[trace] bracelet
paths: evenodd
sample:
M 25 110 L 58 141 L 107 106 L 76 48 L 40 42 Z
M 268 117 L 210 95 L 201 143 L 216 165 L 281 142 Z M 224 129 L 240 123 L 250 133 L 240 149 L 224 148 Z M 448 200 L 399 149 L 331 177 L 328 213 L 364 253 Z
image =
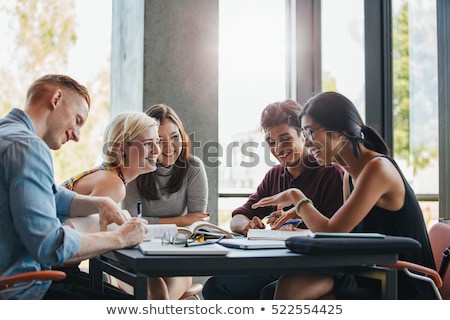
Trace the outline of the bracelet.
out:
M 299 200 L 295 206 L 295 211 L 297 215 L 297 216 L 301 217 L 300 214 L 299 209 L 302 204 L 306 202 L 307 203 L 313 204 L 312 200 L 308 198 L 304 198 L 300 200 Z

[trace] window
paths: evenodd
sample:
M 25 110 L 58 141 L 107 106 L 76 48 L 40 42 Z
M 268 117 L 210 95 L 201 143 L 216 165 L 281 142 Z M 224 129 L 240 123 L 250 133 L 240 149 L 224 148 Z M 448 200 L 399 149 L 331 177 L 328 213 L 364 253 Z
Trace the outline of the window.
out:
M 219 138 L 225 156 L 219 169 L 219 219 L 229 219 L 231 210 L 244 202 L 245 198 L 222 197 L 230 193 L 246 195 L 253 192 L 266 171 L 274 164 L 258 126 L 260 112 L 266 104 L 287 98 L 291 83 L 287 79 L 290 58 L 286 55 L 296 53 L 285 50 L 289 33 L 286 14 L 286 1 L 254 0 L 238 1 L 222 0 L 220 4 L 219 59 Z M 438 218 L 438 125 L 437 80 L 436 5 L 434 0 L 409 1 L 405 0 L 392 0 L 392 11 L 393 126 L 393 155 L 418 196 L 421 203 L 425 218 L 428 224 Z M 372 89 L 365 86 L 365 59 L 364 0 L 322 0 L 320 8 L 321 20 L 321 56 L 314 59 L 320 59 L 322 91 L 337 91 L 349 97 L 356 105 L 364 120 L 366 116 L 366 92 Z M 379 106 L 377 112 L 384 113 L 383 106 Z M 244 150 L 251 156 L 244 156 Z
M 22 108 L 27 88 L 35 79 L 47 73 L 60 73 L 69 75 L 87 87 L 91 95 L 91 110 L 87 121 L 81 131 L 80 143 L 68 143 L 60 150 L 52 151 L 54 159 L 55 180 L 58 184 L 77 173 L 87 169 L 98 163 L 101 157 L 101 148 L 103 132 L 109 119 L 110 71 L 111 1 L 105 0 L 90 2 L 77 0 L 64 2 L 53 0 L 45 1 L 2 1 L 0 5 L 0 36 L 3 40 L 0 52 L 0 74 L 5 84 L 0 91 L 0 117 L 6 115 L 12 107 Z
M 285 1 L 275 0 L 220 0 L 219 5 L 219 138 L 223 156 L 219 170 L 219 194 L 243 194 L 244 197 L 237 198 L 223 197 L 219 198 L 219 223 L 230 218 L 230 211 L 243 203 L 246 195 L 254 191 L 268 169 L 275 164 L 268 148 L 265 144 L 263 135 L 259 129 L 260 114 L 263 108 L 270 103 L 286 99 L 286 42 Z M 228 227 L 228 222 L 223 223 Z
M 331 0 L 322 0 L 321 4 L 322 70 L 322 91 L 335 91 L 343 94 L 351 100 L 358 109 L 364 120 L 365 117 L 365 87 L 364 20 L 364 1 L 358 0 L 343 0 L 339 1 Z
M 428 224 L 433 221 L 439 219 L 437 198 L 439 182 L 438 140 L 439 128 L 438 105 L 437 48 L 436 1 L 432 0 L 394 0 L 392 10 L 393 58 L 393 130 L 394 141 L 393 146 L 394 156 L 414 190 L 420 199 L 435 200 L 433 201 L 421 201 L 425 219 Z

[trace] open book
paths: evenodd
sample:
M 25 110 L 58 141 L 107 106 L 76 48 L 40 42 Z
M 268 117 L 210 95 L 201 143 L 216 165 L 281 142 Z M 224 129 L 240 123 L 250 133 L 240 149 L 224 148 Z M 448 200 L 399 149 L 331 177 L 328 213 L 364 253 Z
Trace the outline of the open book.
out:
M 188 226 L 182 227 L 178 227 L 178 232 L 186 233 L 189 237 L 195 234 L 203 234 L 207 238 L 218 238 L 223 236 L 226 238 L 233 238 L 234 234 L 230 231 L 224 229 L 216 225 L 209 222 L 203 221 L 197 221 L 192 224 Z
M 294 231 L 288 230 L 282 230 L 260 229 L 249 229 L 247 234 L 247 238 L 251 240 L 263 239 L 268 240 L 285 240 L 291 237 L 296 236 L 308 236 L 313 234 L 309 229 L 298 229 Z
M 208 238 L 217 238 L 223 236 L 226 238 L 233 238 L 233 233 L 211 223 L 203 221 L 196 221 L 192 225 L 183 227 L 178 227 L 174 224 L 151 224 L 147 225 L 147 233 L 146 240 L 157 239 L 161 239 L 166 231 L 171 235 L 175 235 L 178 231 L 184 233 L 189 237 L 195 234 L 203 234 Z M 99 220 L 99 214 L 93 214 L 85 217 L 78 217 L 67 220 L 66 224 L 83 233 L 98 232 L 100 231 Z M 117 230 L 118 226 L 115 223 L 108 225 L 107 230 L 110 231 Z

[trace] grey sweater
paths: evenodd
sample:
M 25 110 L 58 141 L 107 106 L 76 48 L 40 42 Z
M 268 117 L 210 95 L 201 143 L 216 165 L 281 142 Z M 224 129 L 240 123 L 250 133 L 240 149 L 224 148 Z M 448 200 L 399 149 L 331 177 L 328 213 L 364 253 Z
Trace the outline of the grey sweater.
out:
M 193 156 L 192 161 L 193 165 L 189 166 L 188 170 L 181 187 L 179 191 L 175 193 L 168 193 L 166 187 L 171 176 L 172 172 L 172 167 L 166 167 L 158 166 L 155 174 L 157 186 L 160 187 L 161 199 L 157 200 L 145 200 L 139 193 L 135 180 L 129 183 L 127 187 L 126 197 L 121 203 L 121 208 L 129 211 L 132 216 L 138 216 L 138 202 L 140 199 L 142 217 L 152 224 L 158 224 L 160 217 L 173 217 L 187 214 L 193 212 L 206 212 L 208 196 L 208 185 L 206 173 L 203 162 L 197 157 Z

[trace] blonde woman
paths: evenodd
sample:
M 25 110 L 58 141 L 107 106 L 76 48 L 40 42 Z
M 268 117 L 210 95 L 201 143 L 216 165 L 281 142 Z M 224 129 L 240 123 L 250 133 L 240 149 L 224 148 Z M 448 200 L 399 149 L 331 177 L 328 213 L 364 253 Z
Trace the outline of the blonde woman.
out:
M 158 130 L 158 122 L 154 119 L 147 116 L 146 114 L 138 112 L 128 113 L 120 114 L 113 118 L 107 127 L 105 131 L 103 143 L 102 164 L 81 173 L 67 180 L 63 184 L 66 188 L 82 194 L 99 195 L 108 196 L 118 203 L 123 200 L 126 194 L 126 185 L 141 174 L 155 171 L 157 158 L 160 152 Z
M 66 188 L 85 195 L 108 196 L 119 204 L 125 197 L 127 184 L 142 174 L 156 170 L 156 164 L 160 151 L 158 130 L 159 122 L 153 118 L 141 112 L 122 113 L 114 117 L 105 130 L 103 145 L 102 164 L 81 173 L 67 180 L 63 184 Z M 149 278 L 149 299 L 171 299 L 168 287 L 163 278 Z M 130 287 L 119 281 L 120 287 L 130 294 Z
M 197 221 L 209 221 L 209 215 L 206 211 L 208 195 L 208 185 L 206 173 L 203 162 L 197 157 L 191 154 L 191 142 L 181 120 L 174 109 L 164 104 L 156 104 L 148 108 L 145 112 L 148 116 L 156 119 L 161 123 L 158 130 L 161 147 L 161 152 L 158 158 L 157 169 L 150 173 L 141 175 L 134 181 L 128 185 L 126 197 L 122 202 L 122 208 L 128 210 L 132 216 L 140 216 L 151 224 L 175 224 L 179 226 L 187 226 Z M 171 298 L 177 299 L 192 285 L 192 277 L 167 277 L 163 279 L 167 284 Z M 136 212 L 139 205 L 141 212 Z

